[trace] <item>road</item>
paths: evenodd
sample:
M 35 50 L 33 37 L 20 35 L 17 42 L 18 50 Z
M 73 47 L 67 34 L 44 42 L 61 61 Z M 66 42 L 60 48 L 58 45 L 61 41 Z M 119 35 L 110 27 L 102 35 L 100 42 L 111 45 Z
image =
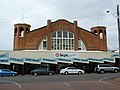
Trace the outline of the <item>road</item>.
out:
M 23 76 L 9 77 L 0 77 L 0 90 L 119 90 L 120 88 L 120 80 L 116 80 L 117 77 L 120 77 L 120 73 L 113 73 L 99 74 L 93 73 L 91 74 L 74 75 L 56 75 L 50 76 L 46 75 L 42 76 L 37 76 L 27 75 Z

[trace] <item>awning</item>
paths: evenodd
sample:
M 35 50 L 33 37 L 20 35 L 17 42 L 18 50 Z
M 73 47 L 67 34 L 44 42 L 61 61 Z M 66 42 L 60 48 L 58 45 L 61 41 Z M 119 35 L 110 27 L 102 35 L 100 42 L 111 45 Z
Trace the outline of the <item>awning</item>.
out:
M 99 63 L 103 63 L 105 62 L 101 59 L 92 58 L 88 58 L 89 62 L 94 62 Z
M 103 58 L 103 61 L 115 63 L 115 60 L 111 58 Z
M 119 58 L 120 56 L 119 54 L 112 54 L 111 57 L 112 58 L 117 57 L 115 58 Z

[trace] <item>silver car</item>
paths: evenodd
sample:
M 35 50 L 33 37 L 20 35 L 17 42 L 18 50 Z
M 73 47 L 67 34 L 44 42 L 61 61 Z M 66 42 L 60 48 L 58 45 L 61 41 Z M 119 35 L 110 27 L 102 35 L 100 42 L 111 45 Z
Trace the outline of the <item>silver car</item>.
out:
M 60 72 L 60 74 L 66 74 L 64 75 L 71 74 L 81 74 L 85 73 L 85 71 L 80 69 L 78 69 L 74 67 L 66 67 L 65 69 L 61 69 Z

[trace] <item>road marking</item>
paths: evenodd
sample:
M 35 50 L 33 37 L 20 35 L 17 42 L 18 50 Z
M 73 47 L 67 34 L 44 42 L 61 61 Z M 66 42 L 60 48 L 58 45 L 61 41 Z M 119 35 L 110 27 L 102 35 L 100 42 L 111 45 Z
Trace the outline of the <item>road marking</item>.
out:
M 70 87 L 70 85 L 64 82 L 65 85 L 69 87 Z
M 20 90 L 22 88 L 21 85 L 15 82 L 11 81 L 0 81 L 1 82 L 5 82 L 14 84 L 18 86 Z
M 106 84 L 112 85 L 113 84 L 103 81 L 104 80 L 110 77 L 105 77 L 99 80 L 99 82 Z

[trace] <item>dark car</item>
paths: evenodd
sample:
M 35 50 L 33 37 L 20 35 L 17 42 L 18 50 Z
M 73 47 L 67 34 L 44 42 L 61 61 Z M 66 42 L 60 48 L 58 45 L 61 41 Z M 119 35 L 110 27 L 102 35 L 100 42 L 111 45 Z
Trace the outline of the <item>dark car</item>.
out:
M 0 76 L 16 76 L 17 74 L 17 72 L 13 71 L 12 71 L 9 69 L 0 69 Z
M 54 73 L 54 71 L 51 71 L 47 69 L 43 68 L 38 68 L 36 69 L 31 71 L 31 74 L 36 76 L 39 75 L 53 75 Z

